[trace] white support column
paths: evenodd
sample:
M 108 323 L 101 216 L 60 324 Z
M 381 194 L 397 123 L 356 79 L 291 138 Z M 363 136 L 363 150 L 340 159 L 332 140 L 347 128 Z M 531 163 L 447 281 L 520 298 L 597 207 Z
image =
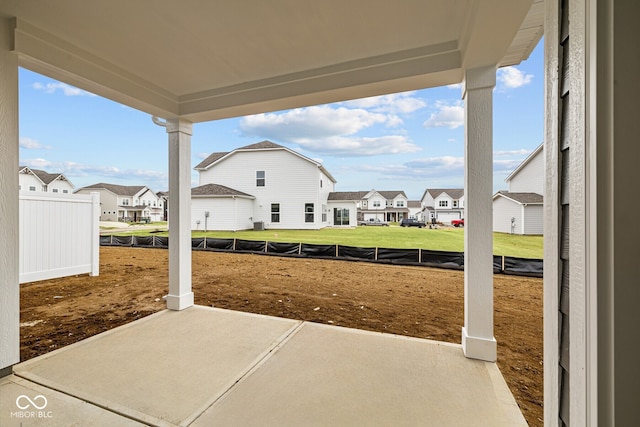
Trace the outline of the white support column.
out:
M 19 304 L 19 238 L 18 234 L 19 222 L 18 162 L 19 157 L 18 128 L 18 70 L 17 55 L 12 52 L 12 41 L 13 21 L 0 17 L 0 172 L 2 176 L 0 180 L 0 375 L 7 372 L 10 366 L 19 362 L 19 321 L 20 317 Z
M 495 85 L 496 66 L 466 70 L 463 88 L 463 97 L 465 104 L 465 224 L 464 241 L 465 245 L 464 268 L 464 326 L 462 330 L 462 345 L 465 357 L 495 362 L 497 354 L 497 344 L 493 334 L 493 271 L 492 194 L 493 182 L 492 113 L 492 92 Z
M 192 289 L 191 258 L 191 231 L 190 227 L 191 201 L 191 145 L 192 123 L 178 118 L 167 120 L 166 129 L 169 136 L 169 222 L 169 293 L 166 297 L 167 308 L 173 310 L 181 310 L 193 306 L 194 300 Z

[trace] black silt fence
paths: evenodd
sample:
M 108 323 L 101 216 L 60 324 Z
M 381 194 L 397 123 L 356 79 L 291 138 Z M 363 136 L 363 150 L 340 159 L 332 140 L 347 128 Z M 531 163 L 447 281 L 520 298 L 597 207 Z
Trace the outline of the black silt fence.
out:
M 420 260 L 420 249 L 397 249 L 381 248 L 377 248 L 377 253 L 376 260 L 380 262 L 386 262 L 395 264 L 406 265 L 418 264 Z
M 367 248 L 348 246 L 338 245 L 338 258 L 345 258 L 363 260 L 375 260 L 376 254 L 376 248 Z
M 464 253 L 436 251 L 417 249 L 364 248 L 355 246 L 254 241 L 250 240 L 209 238 L 192 238 L 192 249 L 203 250 L 244 252 L 271 255 L 293 256 L 317 258 L 388 263 L 399 265 L 415 265 L 460 270 L 464 270 Z M 536 277 L 543 277 L 543 260 L 501 256 L 493 255 L 493 272 L 514 275 Z M 168 248 L 168 237 L 152 236 L 124 236 L 108 235 L 100 237 L 100 245 L 105 246 L 153 247 Z
M 266 245 L 266 241 L 256 241 L 236 239 L 235 244 L 235 251 L 254 252 L 265 252 Z
M 266 252 L 271 254 L 292 255 L 300 255 L 301 249 L 301 244 L 297 243 L 268 242 L 267 245 Z
M 206 238 L 205 249 L 216 250 L 232 251 L 234 248 L 234 239 Z
M 421 252 L 421 259 L 420 263 L 426 266 L 459 270 L 464 270 L 464 253 L 423 250 Z
M 328 258 L 336 258 L 337 252 L 336 245 L 305 244 L 301 244 L 300 252 L 301 254 L 309 257 Z

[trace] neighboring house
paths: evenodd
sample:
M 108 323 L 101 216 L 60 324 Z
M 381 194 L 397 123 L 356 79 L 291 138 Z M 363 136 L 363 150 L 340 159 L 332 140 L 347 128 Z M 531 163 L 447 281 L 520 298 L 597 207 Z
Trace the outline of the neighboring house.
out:
M 127 186 L 104 183 L 99 183 L 78 189 L 76 193 L 90 194 L 92 192 L 96 192 L 100 193 L 101 207 L 100 221 L 132 221 L 134 222 L 143 220 L 160 221 L 163 219 L 164 201 L 146 186 Z
M 421 199 L 421 203 L 423 208 L 423 219 L 428 222 L 434 220 L 441 223 L 450 224 L 452 220 L 465 218 L 464 209 L 464 189 L 426 189 Z
M 493 196 L 493 230 L 497 232 L 526 235 L 542 235 L 544 230 L 543 217 L 543 204 L 544 158 L 543 145 L 541 144 L 505 179 L 509 186 L 509 191 L 500 191 Z
M 420 200 L 410 200 L 407 202 L 407 206 L 409 210 L 409 216 L 410 218 L 414 218 L 419 220 L 423 220 L 423 213 L 422 204 Z
M 328 205 L 330 212 L 332 224 L 335 227 L 350 227 L 357 226 L 359 206 L 361 198 L 363 192 L 331 192 L 328 197 Z
M 403 191 L 381 191 L 371 190 L 369 191 L 341 192 L 334 192 L 329 195 L 329 200 L 332 207 L 339 202 L 345 205 L 343 208 L 349 209 L 350 216 L 354 211 L 356 216 L 350 220 L 350 225 L 356 225 L 358 221 L 367 221 L 371 220 L 390 221 L 395 222 L 409 216 L 408 199 Z M 335 207 L 334 210 L 334 225 L 340 225 L 335 219 Z M 342 217 L 344 217 L 344 211 Z
M 203 229 L 205 219 L 213 224 L 219 225 L 225 230 L 237 230 L 261 227 L 276 229 L 319 229 L 332 225 L 332 217 L 329 212 L 328 196 L 334 190 L 335 180 L 322 164 L 290 149 L 269 141 L 264 141 L 227 152 L 213 153 L 194 168 L 199 174 L 199 187 L 192 189 L 192 206 L 191 229 Z M 235 217 L 235 221 L 230 221 L 231 216 Z M 216 186 L 206 187 L 209 183 Z M 207 211 L 209 216 L 205 217 Z
M 52 193 L 73 193 L 75 186 L 62 173 L 49 173 L 43 170 L 33 169 L 26 166 L 19 166 L 19 189 L 22 191 L 47 192 Z
M 156 192 L 156 194 L 160 199 L 162 203 L 163 210 L 162 215 L 162 221 L 167 221 L 168 219 L 168 195 L 169 195 L 168 191 L 159 191 L 161 192 Z

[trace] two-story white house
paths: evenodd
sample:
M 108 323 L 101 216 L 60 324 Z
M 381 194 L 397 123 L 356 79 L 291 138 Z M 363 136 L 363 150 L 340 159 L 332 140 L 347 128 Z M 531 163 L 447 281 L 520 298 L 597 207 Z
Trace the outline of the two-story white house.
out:
M 120 221 L 135 222 L 144 220 L 157 221 L 163 220 L 164 201 L 146 186 L 127 186 L 104 183 L 99 183 L 77 189 L 76 193 L 89 194 L 96 191 L 100 194 L 101 208 L 100 221 Z
M 61 173 L 49 173 L 45 171 L 31 168 L 24 166 L 19 166 L 19 190 L 26 191 L 56 193 L 72 193 L 75 187 L 65 175 Z
M 284 229 L 319 229 L 332 225 L 332 217 L 328 205 L 328 196 L 333 191 L 336 180 L 320 163 L 290 149 L 269 141 L 263 141 L 227 152 L 213 153 L 195 167 L 199 174 L 199 186 L 192 189 L 191 228 L 196 229 L 206 229 L 229 230 L 239 230 L 255 228 Z
M 493 197 L 493 230 L 497 232 L 526 235 L 543 235 L 543 220 L 544 214 L 543 210 L 544 172 L 544 158 L 543 145 L 541 144 L 504 180 L 508 183 L 509 191 L 498 191 Z
M 344 206 L 343 209 L 348 209 L 350 213 L 350 225 L 356 225 L 358 221 L 367 221 L 374 220 L 395 222 L 409 216 L 408 199 L 404 191 L 384 191 L 370 190 L 370 191 L 336 192 L 330 194 L 329 199 L 335 217 L 335 210 L 334 206 L 341 202 Z M 340 224 L 334 220 L 334 225 L 347 225 L 345 224 Z
M 421 199 L 421 204 L 423 208 L 423 219 L 428 222 L 433 220 L 445 224 L 450 224 L 452 220 L 464 218 L 464 189 L 458 188 L 454 189 L 426 189 Z

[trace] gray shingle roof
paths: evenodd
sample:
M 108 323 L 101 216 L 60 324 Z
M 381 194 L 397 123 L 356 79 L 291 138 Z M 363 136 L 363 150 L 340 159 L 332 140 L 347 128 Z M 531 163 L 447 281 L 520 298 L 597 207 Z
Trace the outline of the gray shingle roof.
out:
M 331 192 L 328 196 L 328 200 L 343 201 L 353 201 L 351 200 L 357 201 L 362 199 L 369 191 L 357 191 L 355 192 Z
M 497 193 L 523 204 L 543 204 L 543 196 L 539 194 L 535 193 L 523 192 L 516 193 L 504 191 L 501 191 Z
M 376 191 L 386 199 L 391 200 L 398 196 L 399 195 L 406 197 L 406 194 L 402 191 Z
M 236 150 L 258 149 L 282 148 L 286 148 L 285 147 L 267 140 L 252 144 L 242 147 L 241 147 Z
M 24 169 L 28 169 L 35 175 L 45 184 L 49 184 L 60 176 L 65 176 L 61 173 L 49 173 L 45 171 L 31 168 L 24 166 L 20 166 L 19 169 L 21 171 Z
M 79 190 L 88 189 L 105 189 L 117 195 L 124 196 L 133 196 L 146 186 L 126 186 L 113 184 L 103 183 L 98 183 L 88 186 L 83 187 Z
M 214 184 L 206 184 L 201 186 L 195 187 L 191 189 L 191 196 L 238 196 L 254 198 L 254 196 L 222 185 Z
M 440 194 L 445 193 L 449 195 L 452 199 L 459 199 L 463 197 L 464 195 L 464 189 L 462 188 L 457 188 L 455 189 L 429 189 L 427 190 L 432 197 L 434 199 L 440 195 Z
M 407 207 L 410 208 L 421 208 L 421 201 L 415 200 L 408 200 L 407 203 Z

